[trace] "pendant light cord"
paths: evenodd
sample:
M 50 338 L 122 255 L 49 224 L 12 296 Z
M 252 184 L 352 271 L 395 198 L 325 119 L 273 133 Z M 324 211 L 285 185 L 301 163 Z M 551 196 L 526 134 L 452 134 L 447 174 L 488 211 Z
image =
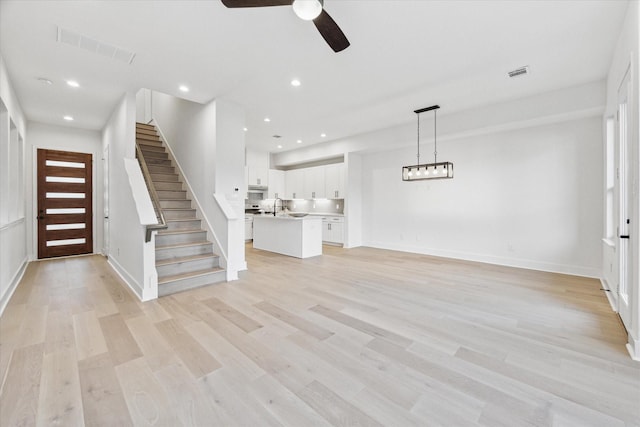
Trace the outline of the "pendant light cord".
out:
M 437 163 L 437 110 L 438 109 L 434 110 L 434 163 Z
M 417 165 L 420 165 L 420 115 L 421 114 L 417 113 Z

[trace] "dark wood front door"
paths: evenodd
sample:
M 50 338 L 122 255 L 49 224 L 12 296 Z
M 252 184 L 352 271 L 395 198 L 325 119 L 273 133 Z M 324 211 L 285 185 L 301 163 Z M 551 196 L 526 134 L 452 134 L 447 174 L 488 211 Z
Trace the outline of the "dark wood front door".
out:
M 76 153 L 43 149 L 38 149 L 37 191 L 38 195 L 38 258 L 44 258 L 92 253 L 93 249 L 92 228 L 92 154 Z

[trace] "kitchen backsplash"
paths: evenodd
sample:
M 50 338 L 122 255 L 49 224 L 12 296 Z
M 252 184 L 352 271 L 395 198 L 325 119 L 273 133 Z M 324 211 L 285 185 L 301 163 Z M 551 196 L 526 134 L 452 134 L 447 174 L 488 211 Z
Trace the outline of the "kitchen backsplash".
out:
M 344 210 L 344 199 L 327 199 L 323 200 L 294 200 L 286 201 L 285 205 L 286 205 L 289 211 L 296 212 L 319 213 L 332 213 L 343 214 Z
M 344 199 L 324 199 L 322 200 L 285 200 L 284 205 L 289 211 L 294 212 L 321 213 L 327 213 L 344 214 Z M 261 203 L 261 208 L 268 212 L 273 212 L 273 200 L 267 200 L 262 202 Z M 280 202 L 278 202 L 278 209 L 280 206 Z

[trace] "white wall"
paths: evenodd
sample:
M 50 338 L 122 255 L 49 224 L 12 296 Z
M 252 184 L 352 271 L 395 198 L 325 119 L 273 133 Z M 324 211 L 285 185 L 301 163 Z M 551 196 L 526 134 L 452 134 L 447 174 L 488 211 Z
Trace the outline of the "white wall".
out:
M 93 253 L 99 253 L 102 246 L 103 232 L 102 221 L 103 189 L 102 164 L 101 160 L 102 154 L 102 144 L 100 132 L 45 124 L 34 122 L 28 122 L 29 142 L 27 148 L 27 160 L 26 169 L 28 194 L 27 201 L 27 230 L 28 252 L 31 259 L 37 259 L 37 225 L 35 217 L 37 216 L 37 149 L 51 149 L 74 152 L 88 153 L 92 155 L 93 163 L 92 171 L 93 181 L 92 207 L 93 213 Z
M 640 198 L 639 194 L 640 184 L 640 149 L 639 145 L 640 123 L 639 115 L 640 107 L 640 81 L 639 77 L 640 69 L 640 25 L 640 7 L 638 1 L 631 1 L 625 19 L 613 56 L 607 79 L 607 97 L 605 117 L 615 115 L 618 108 L 617 104 L 618 88 L 630 63 L 631 65 L 633 96 L 631 103 L 630 125 L 632 129 L 631 150 L 631 170 L 633 192 L 630 212 L 631 220 L 630 232 L 631 236 L 629 242 L 631 255 L 632 273 L 629 283 L 629 299 L 631 314 L 631 324 L 628 328 L 630 351 L 635 358 L 640 360 L 640 226 Z M 615 249 L 605 245 L 603 256 L 604 270 L 608 270 L 611 260 L 617 260 Z M 607 275 L 606 280 L 610 281 L 618 279 Z
M 18 215 L 13 217 L 11 222 L 0 224 L 0 314 L 2 313 L 15 289 L 26 267 L 28 259 L 26 246 L 27 238 L 27 226 L 23 215 L 18 209 Z M 0 136 L 3 140 L 1 156 L 8 160 L 9 153 L 8 146 L 10 138 L 9 120 L 14 123 L 17 134 L 22 137 L 25 145 L 28 141 L 26 133 L 26 119 L 13 89 L 2 57 L 0 55 L 0 98 L 7 110 L 2 116 L 2 120 L 7 120 L 0 128 L 0 132 L 5 132 Z M 24 207 L 25 190 L 23 178 L 23 184 L 11 192 Z M 3 190 L 0 202 L 3 209 L 7 209 L 7 201 Z M 8 214 L 7 219 L 12 217 Z M 7 172 L 2 169 L 2 173 Z M 0 181 L 4 182 L 4 178 Z
M 599 116 L 555 124 L 453 140 L 438 145 L 439 160 L 454 162 L 455 176 L 452 180 L 405 182 L 401 181 L 401 166 L 415 162 L 415 148 L 365 155 L 363 161 L 363 206 L 364 244 L 370 246 L 596 277 L 600 277 L 602 205 L 601 122 Z M 433 152 L 433 145 L 425 147 L 424 152 Z
M 169 95 L 153 92 L 152 97 L 153 120 L 158 126 L 188 183 L 194 196 L 201 208 L 207 228 L 213 233 L 214 245 L 224 258 L 229 278 L 235 278 L 238 271 L 246 268 L 244 257 L 244 194 L 242 190 L 245 186 L 244 166 L 245 162 L 244 125 L 244 111 L 232 103 L 217 100 L 205 105 L 183 100 Z M 219 195 L 218 200 L 229 205 L 223 208 L 216 201 L 214 194 Z M 229 220 L 226 213 L 231 212 L 236 218 Z
M 145 252 L 153 251 L 152 242 L 145 245 L 145 227 L 141 225 L 138 216 L 138 212 L 125 166 L 125 159 L 135 159 L 135 132 L 136 100 L 133 94 L 128 93 L 114 110 L 102 133 L 102 145 L 109 148 L 109 196 L 109 262 L 123 278 L 131 288 L 143 301 L 154 297 L 154 291 L 151 287 L 155 271 L 155 266 L 148 267 L 150 262 L 145 256 Z M 157 283 L 155 292 L 157 296 Z

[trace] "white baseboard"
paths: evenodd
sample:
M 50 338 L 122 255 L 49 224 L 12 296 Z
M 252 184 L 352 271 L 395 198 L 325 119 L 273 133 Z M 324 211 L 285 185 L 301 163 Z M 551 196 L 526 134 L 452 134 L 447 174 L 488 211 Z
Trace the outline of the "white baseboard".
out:
M 13 295 L 18 285 L 22 279 L 26 270 L 28 263 L 28 257 L 25 257 L 21 263 L 20 267 L 18 269 L 14 274 L 5 293 L 0 298 L 0 316 L 2 315 L 9 301 Z
M 141 301 L 145 301 L 143 297 L 144 295 L 143 288 L 120 264 L 112 255 L 108 259 L 108 263 L 112 268 L 125 283 L 134 293 Z
M 628 340 L 629 341 L 626 345 L 626 347 L 632 359 L 636 361 L 640 362 L 640 342 L 639 340 L 635 340 L 631 335 L 629 335 Z
M 606 291 L 604 292 L 613 311 L 617 313 L 618 312 L 617 301 L 606 279 L 602 278 L 600 280 L 602 288 Z
M 391 244 L 373 241 L 375 242 L 365 242 L 364 246 L 390 250 L 457 259 L 511 267 L 564 274 L 600 279 L 602 276 L 601 269 L 542 262 L 530 260 L 471 253 L 435 249 L 415 246 Z

